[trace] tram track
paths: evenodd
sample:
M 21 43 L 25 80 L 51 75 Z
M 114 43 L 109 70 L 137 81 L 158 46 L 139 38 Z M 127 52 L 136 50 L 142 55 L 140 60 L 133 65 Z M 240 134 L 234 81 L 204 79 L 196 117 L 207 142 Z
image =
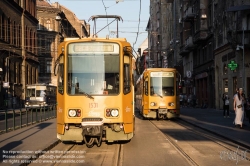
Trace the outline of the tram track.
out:
M 181 118 L 178 119 L 185 123 L 191 126 L 201 129 L 203 131 L 205 131 L 218 137 L 220 138 L 217 138 L 210 135 L 207 135 L 207 137 L 212 137 L 210 138 L 217 139 L 219 141 L 223 142 L 222 138 L 223 139 L 225 139 L 230 141 L 235 144 L 244 148 L 250 150 L 250 146 L 247 145 L 243 143 L 230 138 L 218 133 L 205 128 L 194 124 L 187 121 Z M 185 126 L 187 128 L 185 125 L 177 121 L 176 122 L 180 125 Z M 201 133 L 197 131 L 196 131 L 192 131 L 194 132 Z
M 35 165 L 37 166 L 41 165 L 42 166 L 58 166 L 62 164 L 69 164 L 80 165 L 84 164 L 86 166 L 96 165 L 103 166 L 109 165 L 112 166 L 122 166 L 123 150 L 123 145 L 119 143 L 107 144 L 103 142 L 103 145 L 99 147 L 95 146 L 91 148 L 87 148 L 84 144 L 80 143 L 81 144 L 75 143 L 66 143 L 60 142 L 58 145 L 53 147 L 54 148 L 47 149 L 46 153 L 39 154 L 35 159 L 31 159 L 29 160 L 29 164 L 25 164 L 31 166 Z M 76 152 L 80 152 L 81 153 L 76 153 Z
M 188 161 L 190 165 L 195 166 L 200 166 L 199 162 L 186 152 L 186 150 L 181 147 L 177 142 L 179 140 L 176 140 L 172 137 L 165 130 L 168 128 L 160 127 L 158 125 L 165 126 L 172 124 L 170 123 L 174 124 L 173 123 L 180 126 L 185 129 L 189 132 L 191 132 L 199 137 L 202 137 L 206 139 L 215 144 L 216 144 L 226 150 L 225 152 L 227 156 L 228 154 L 226 153 L 231 153 L 231 152 L 237 155 L 239 148 L 239 146 L 246 149 L 245 154 L 248 150 L 249 153 L 249 148 L 248 146 L 243 144 L 236 141 L 226 139 L 220 135 L 213 132 L 191 124 L 183 120 L 179 121 L 177 120 L 173 121 L 169 121 L 161 120 L 160 121 L 154 120 L 149 120 L 151 124 L 161 131 L 161 132 L 171 145 Z M 250 161 L 250 160 L 249 156 L 243 156 L 245 157 L 244 159 L 248 161 Z M 239 158 L 235 159 L 238 160 L 238 159 Z
M 158 125 L 154 124 L 152 120 L 149 120 L 149 121 L 156 129 L 160 130 L 163 135 L 172 146 L 186 159 L 190 165 L 195 166 L 200 166 L 186 153 L 184 153 L 186 152 L 171 139 L 173 138 L 171 138 L 166 134 L 161 131 L 157 126 Z
M 249 151 L 250 151 L 250 147 L 249 146 L 244 144 L 240 142 L 229 138 L 212 131 L 201 127 L 188 122 L 182 119 L 181 118 L 182 122 L 183 122 L 201 130 L 206 132 L 209 134 L 202 133 L 202 132 L 197 130 L 193 130 L 192 129 L 192 128 L 185 125 L 177 121 L 178 124 L 184 127 L 193 132 L 203 136 L 212 140 L 219 145 L 227 149 L 232 151 L 233 149 L 227 146 L 230 144 L 230 146 L 235 146 L 243 148 L 248 150 Z M 250 159 L 248 156 L 247 160 L 250 161 Z M 228 141 L 223 141 L 226 140 Z

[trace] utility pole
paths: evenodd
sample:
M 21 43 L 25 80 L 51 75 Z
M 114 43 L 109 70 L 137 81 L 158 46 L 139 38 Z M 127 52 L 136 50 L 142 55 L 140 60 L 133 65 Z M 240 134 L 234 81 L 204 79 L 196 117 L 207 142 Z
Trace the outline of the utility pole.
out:
M 173 9 L 174 7 L 173 12 L 173 20 L 174 18 L 173 23 L 173 34 L 174 32 L 173 37 L 174 52 L 174 66 L 172 67 L 176 67 L 177 63 L 177 59 L 176 48 L 176 35 L 177 37 L 176 33 L 177 33 L 176 27 L 177 29 L 176 24 L 176 0 L 174 0 L 173 5 Z
M 243 29 L 242 42 L 242 46 L 243 54 L 242 52 L 243 58 L 243 67 L 242 65 L 243 69 L 243 77 L 242 75 L 243 81 L 243 91 L 247 92 L 246 91 L 245 84 L 245 64 L 244 66 L 245 60 L 245 54 L 244 47 L 245 43 L 244 34 L 244 27 Z
M 24 11 L 25 11 L 24 0 L 22 0 L 21 3 L 22 10 L 21 23 L 21 28 L 22 34 L 21 39 L 22 37 L 21 41 L 22 55 L 21 75 L 22 75 L 21 79 L 22 89 L 22 93 L 21 100 L 25 101 L 25 94 L 26 78 L 26 63 L 25 46 L 25 32 Z

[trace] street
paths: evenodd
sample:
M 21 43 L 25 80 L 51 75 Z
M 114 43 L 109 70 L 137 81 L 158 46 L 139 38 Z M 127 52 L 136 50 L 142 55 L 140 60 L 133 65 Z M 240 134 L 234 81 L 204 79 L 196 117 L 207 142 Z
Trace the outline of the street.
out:
M 157 165 L 161 166 L 170 165 L 199 165 L 204 166 L 221 165 L 249 165 L 249 135 L 250 125 L 246 124 L 244 129 L 235 128 L 231 123 L 233 118 L 224 119 L 221 115 L 221 110 L 203 109 L 183 108 L 181 118 L 174 120 L 143 120 L 136 110 L 136 121 L 135 136 L 128 142 L 103 143 L 99 148 L 95 145 L 91 148 L 87 148 L 83 143 L 77 144 L 70 142 L 61 142 L 55 143 L 56 137 L 56 129 L 54 120 L 49 120 L 49 125 L 38 125 L 33 126 L 29 133 L 28 138 L 24 132 L 19 136 L 22 140 L 22 144 L 17 144 L 13 147 L 12 141 L 6 146 L 1 146 L 1 151 L 5 151 L 6 156 L 1 159 L 8 165 L 11 162 L 17 165 L 27 162 L 31 165 L 59 165 L 64 163 L 68 165 L 84 165 L 88 166 L 95 165 L 103 165 L 128 166 L 135 165 L 148 166 Z M 21 148 L 24 153 L 18 153 L 14 155 L 13 152 L 17 152 Z M 31 142 L 37 142 L 35 139 L 40 140 L 39 146 Z M 9 141 L 5 138 L 2 143 Z M 45 141 L 46 136 L 51 136 Z M 27 131 L 27 127 L 21 130 Z M 31 150 L 27 154 L 25 150 Z M 24 140 L 29 139 L 28 143 Z M 40 132 L 44 132 L 41 136 Z M 28 148 L 33 144 L 32 148 Z M 35 130 L 32 135 L 32 130 Z M 11 132 L 7 134 L 11 135 Z M 53 146 L 47 146 L 53 144 Z

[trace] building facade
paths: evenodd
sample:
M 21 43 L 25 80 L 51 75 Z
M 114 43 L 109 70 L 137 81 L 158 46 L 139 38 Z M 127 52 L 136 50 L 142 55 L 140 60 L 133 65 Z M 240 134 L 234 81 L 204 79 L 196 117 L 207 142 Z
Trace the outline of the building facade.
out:
M 150 17 L 148 25 L 149 39 L 149 45 L 151 57 L 154 61 L 159 61 L 159 55 L 151 51 L 155 49 L 163 56 L 162 67 L 170 67 L 181 68 L 183 81 L 182 92 L 189 96 L 195 95 L 197 99 L 197 103 L 199 107 L 222 108 L 223 104 L 222 99 L 222 94 L 227 93 L 231 98 L 231 104 L 234 92 L 237 87 L 243 87 L 245 92 L 246 96 L 250 95 L 250 63 L 249 50 L 250 4 L 249 0 L 243 1 L 238 0 L 230 1 L 208 0 L 167 0 L 163 1 L 151 1 L 150 8 Z M 166 49 L 166 56 L 160 51 Z M 179 66 L 179 61 L 183 64 Z M 159 13 L 164 16 L 158 16 Z M 229 108 L 232 109 L 232 103 Z M 158 43 L 161 47 L 157 46 Z M 178 59 L 179 54 L 180 58 Z
M 36 29 L 38 21 L 36 18 L 36 0 L 28 0 L 24 1 L 18 0 L 1 0 L 0 3 L 0 76 L 1 80 L 0 93 L 0 108 L 10 108 L 14 105 L 18 105 L 23 103 L 25 96 L 25 84 L 36 83 L 38 78 L 38 71 L 37 71 L 39 64 L 37 56 L 37 33 Z
M 229 95 L 230 99 L 230 109 L 233 110 L 233 96 L 236 92 L 236 88 L 243 88 L 246 96 L 250 95 L 250 55 L 250 42 L 249 44 L 250 36 L 250 1 L 248 0 L 242 1 L 239 0 L 235 1 L 215 1 L 214 6 L 214 35 L 215 47 L 214 51 L 215 57 L 215 71 L 216 109 L 223 108 L 222 96 L 224 93 Z
M 38 83 L 50 83 L 57 86 L 57 80 L 55 75 L 54 77 L 54 66 L 55 62 L 58 57 L 57 49 L 59 45 L 60 41 L 61 41 L 65 38 L 70 37 L 78 38 L 89 37 L 89 25 L 84 20 L 80 21 L 75 15 L 75 14 L 65 7 L 57 3 L 50 4 L 47 0 L 37 0 L 37 19 L 40 21 L 37 27 L 38 39 L 38 55 L 40 64 L 39 68 L 39 72 Z

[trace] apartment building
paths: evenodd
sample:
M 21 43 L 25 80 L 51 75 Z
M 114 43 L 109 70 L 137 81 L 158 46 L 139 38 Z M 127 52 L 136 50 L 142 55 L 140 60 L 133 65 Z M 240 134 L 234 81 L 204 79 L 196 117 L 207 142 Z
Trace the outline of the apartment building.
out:
M 37 19 L 40 21 L 37 27 L 38 41 L 38 55 L 40 63 L 38 73 L 39 73 L 38 82 L 43 83 L 50 83 L 57 86 L 57 80 L 55 75 L 54 77 L 54 66 L 55 62 L 58 57 L 57 49 L 61 40 L 62 42 L 64 38 L 69 37 L 79 38 L 88 37 L 89 35 L 90 26 L 83 20 L 80 21 L 75 15 L 74 13 L 65 7 L 57 3 L 50 4 L 47 0 L 37 0 Z
M 39 65 L 37 54 L 37 35 L 36 29 L 38 21 L 36 18 L 36 0 L 28 0 L 24 1 L 18 0 L 1 0 L 0 3 L 0 80 L 1 84 L 0 89 L 0 107 L 3 108 L 7 106 L 9 108 L 13 106 L 13 104 L 17 105 L 21 104 L 21 101 L 24 101 L 25 93 L 25 84 L 36 83 L 38 78 L 38 74 L 37 70 Z
M 221 99 L 224 92 L 230 96 L 230 102 L 233 103 L 233 96 L 236 92 L 236 88 L 243 88 L 246 96 L 250 95 L 250 41 L 250 0 L 221 1 L 215 0 L 213 4 L 213 11 L 214 15 L 213 19 L 214 35 L 214 51 L 215 61 L 214 65 L 215 69 L 215 92 L 216 96 L 215 100 L 216 108 L 223 108 L 223 103 Z M 230 109 L 233 110 L 233 105 L 230 103 Z

